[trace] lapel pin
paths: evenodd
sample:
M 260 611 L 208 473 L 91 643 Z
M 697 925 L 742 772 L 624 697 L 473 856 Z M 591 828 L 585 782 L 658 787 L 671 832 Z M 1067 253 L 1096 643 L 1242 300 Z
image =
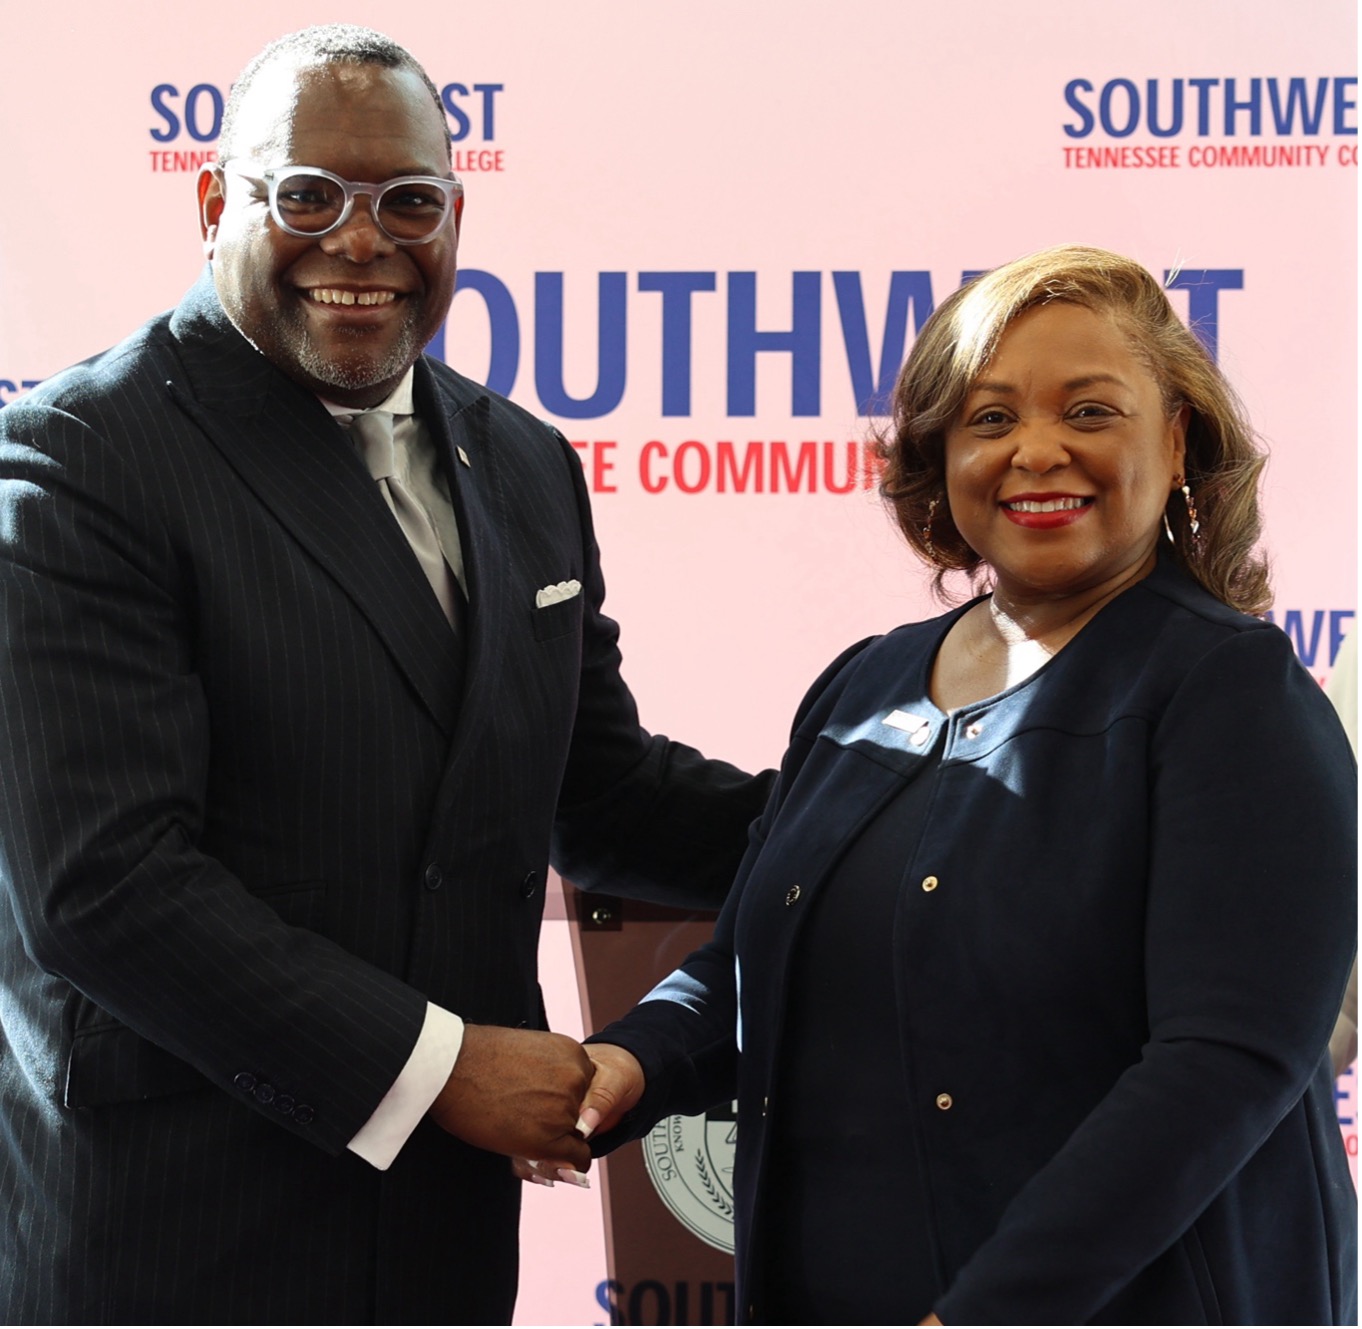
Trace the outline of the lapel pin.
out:
M 457 455 L 462 464 L 471 469 L 471 462 L 467 453 L 461 446 L 456 446 Z

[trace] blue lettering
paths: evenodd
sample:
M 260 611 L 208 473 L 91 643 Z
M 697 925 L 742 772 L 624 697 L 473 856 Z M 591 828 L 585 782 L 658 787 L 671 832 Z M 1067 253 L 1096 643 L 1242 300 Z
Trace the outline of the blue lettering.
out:
M 673 1323 L 671 1315 L 671 1299 L 665 1285 L 656 1280 L 648 1279 L 635 1284 L 630 1293 L 629 1300 L 629 1315 L 631 1323 L 639 1325 L 668 1325 Z M 656 1300 L 656 1309 L 650 1312 L 645 1306 L 645 1298 L 649 1294 Z
M 821 271 L 792 272 L 792 313 L 787 327 L 758 327 L 756 272 L 646 270 L 637 273 L 637 291 L 661 296 L 661 411 L 666 418 L 689 416 L 693 409 L 695 362 L 695 295 L 716 292 L 720 274 L 727 278 L 726 404 L 729 417 L 754 417 L 761 355 L 788 355 L 791 378 L 790 409 L 794 417 L 815 416 L 821 412 L 822 326 Z M 629 272 L 599 272 L 596 375 L 591 392 L 576 396 L 567 389 L 564 273 L 538 272 L 534 274 L 533 374 L 543 411 L 571 420 L 606 416 L 620 406 L 627 388 Z M 850 385 L 858 413 L 869 416 L 886 412 L 903 355 L 935 309 L 933 274 L 922 269 L 889 272 L 882 324 L 872 333 L 862 272 L 843 270 L 830 273 Z M 491 390 L 510 396 L 518 377 L 522 333 L 515 295 L 504 280 L 484 270 L 466 269 L 459 272 L 454 318 L 472 319 L 471 309 L 458 314 L 460 294 L 472 291 L 480 296 L 488 317 L 489 357 L 484 381 Z M 1218 352 L 1220 291 L 1244 290 L 1245 269 L 1188 270 L 1163 273 L 1166 289 L 1188 291 L 1187 322 L 1214 360 Z M 448 330 L 442 327 L 432 339 L 426 353 L 446 359 Z M 959 274 L 962 287 L 986 271 L 967 269 Z
M 1339 651 L 1347 634 L 1347 620 L 1355 619 L 1355 611 L 1348 609 L 1340 610 L 1336 609 L 1329 611 L 1329 662 L 1331 666 L 1335 663 Z
M 17 396 L 23 391 L 27 391 L 39 385 L 44 380 L 40 379 L 24 379 L 17 383 L 12 380 L 0 378 L 0 407 L 6 405 L 4 398 Z
M 1262 79 L 1255 76 L 1249 80 L 1249 98 L 1242 101 L 1236 99 L 1236 79 L 1230 78 L 1225 79 L 1224 120 L 1224 135 L 1231 137 L 1236 135 L 1236 124 L 1238 112 L 1242 110 L 1249 110 L 1250 136 L 1257 136 L 1261 135 L 1262 115 L 1262 105 L 1261 101 Z
M 517 374 L 520 351 L 520 327 L 514 300 L 509 289 L 500 279 L 485 271 L 474 269 L 460 269 L 455 299 L 467 290 L 482 296 L 488 314 L 490 331 L 490 350 L 489 365 L 484 382 L 489 389 L 502 395 L 511 395 Z M 428 347 L 428 353 L 444 360 L 444 327 Z
M 915 333 L 919 332 L 934 308 L 930 273 L 923 271 L 893 271 L 891 278 L 878 370 L 872 368 L 861 276 L 858 272 L 842 271 L 832 273 L 854 398 L 861 416 L 888 414 L 895 379 L 904 355 L 909 307 L 913 308 Z
M 1213 362 L 1218 359 L 1218 295 L 1221 290 L 1242 290 L 1244 282 L 1244 269 L 1206 270 L 1187 269 L 1174 274 L 1166 270 L 1164 276 L 1165 286 L 1167 290 L 1186 289 L 1189 293 L 1188 325 L 1202 343 Z
M 1172 122 L 1166 127 L 1161 125 L 1158 118 L 1159 80 L 1150 78 L 1147 82 L 1148 116 L 1148 128 L 1152 136 L 1162 138 L 1174 137 L 1182 130 L 1184 118 L 1184 87 L 1182 79 L 1172 79 Z
M 1327 79 L 1316 79 L 1316 92 L 1313 108 L 1307 104 L 1306 80 L 1297 77 L 1289 79 L 1284 107 L 1281 102 L 1277 78 L 1269 80 L 1269 95 L 1275 131 L 1280 135 L 1293 134 L 1297 112 L 1301 121 L 1301 133 L 1308 135 L 1318 134 L 1329 84 Z
M 215 86 L 201 83 L 192 87 L 185 97 L 184 112 L 184 125 L 190 137 L 199 142 L 215 141 L 219 134 L 224 106 L 222 94 Z M 212 117 L 209 128 L 206 132 L 201 128 L 197 111 L 198 104 L 203 94 L 208 95 L 212 109 Z
M 1334 78 L 1334 103 L 1333 132 L 1338 135 L 1356 136 L 1357 128 L 1355 120 L 1349 125 L 1345 114 L 1350 110 L 1355 111 L 1357 103 L 1355 95 L 1351 100 L 1347 96 L 1347 90 L 1351 87 L 1355 92 L 1358 80 L 1356 76 Z
M 1064 133 L 1073 138 L 1082 138 L 1091 133 L 1094 125 L 1094 116 L 1090 109 L 1078 100 L 1077 93 L 1081 91 L 1089 93 L 1093 91 L 1093 84 L 1085 79 L 1073 79 L 1065 86 L 1064 97 L 1065 103 L 1079 115 L 1078 124 L 1067 123 L 1063 125 Z
M 165 104 L 165 96 L 178 97 L 178 90 L 173 84 L 159 84 L 151 91 L 151 106 L 166 122 L 166 129 L 151 128 L 150 133 L 153 139 L 159 142 L 168 142 L 173 140 L 179 135 L 180 125 L 178 115 Z
M 756 355 L 768 352 L 788 352 L 791 356 L 792 400 L 791 413 L 796 416 L 819 415 L 821 394 L 821 274 L 817 272 L 793 272 L 793 327 L 788 331 L 759 331 L 756 326 L 756 273 L 750 272 L 730 272 L 728 284 L 727 377 L 728 415 L 733 416 L 754 416 L 755 410 Z
M 454 119 L 456 127 L 449 135 L 451 142 L 459 142 L 466 138 L 471 128 L 469 117 L 454 101 L 454 97 L 467 97 L 470 91 L 464 84 L 451 83 L 444 86 L 441 92 L 441 101 L 448 115 Z
M 1323 610 L 1315 610 L 1311 617 L 1311 631 L 1307 641 L 1305 630 L 1305 616 L 1302 610 L 1287 610 L 1284 616 L 1283 629 L 1293 641 L 1298 657 L 1306 667 L 1314 667 L 1325 616 Z
M 1209 134 L 1210 116 L 1210 89 L 1219 85 L 1220 80 L 1216 78 L 1193 78 L 1188 80 L 1190 86 L 1196 89 L 1198 94 L 1198 101 L 1197 132 L 1199 136 L 1205 136 Z
M 697 292 L 713 292 L 716 288 L 716 272 L 662 272 L 639 272 L 638 289 L 642 292 L 660 292 L 662 297 L 662 416 L 688 416 L 691 412 L 692 351 L 692 295 Z
M 1104 131 L 1113 138 L 1127 137 L 1133 133 L 1140 121 L 1140 100 L 1138 90 L 1133 82 L 1123 77 L 1106 82 L 1099 100 L 1099 114 Z M 1112 118 L 1112 95 L 1118 90 L 1124 91 L 1127 101 L 1127 116 L 1123 125 L 1118 126 Z
M 504 83 L 473 84 L 473 90 L 482 94 L 483 102 L 483 140 L 490 141 L 495 140 L 494 113 L 494 99 L 496 94 L 504 89 Z
M 563 381 L 563 340 L 564 336 L 563 277 L 562 272 L 538 272 L 535 277 L 535 384 L 541 402 L 548 413 L 568 419 L 596 418 L 612 412 L 622 400 L 626 379 L 626 321 L 627 275 L 622 272 L 600 272 L 598 279 L 598 365 L 596 390 L 586 398 L 574 398 L 567 393 Z
M 625 1323 L 621 1306 L 618 1299 L 623 1297 L 625 1286 L 617 1280 L 610 1279 L 598 1283 L 595 1290 L 597 1304 L 609 1315 L 609 1325 L 620 1325 Z

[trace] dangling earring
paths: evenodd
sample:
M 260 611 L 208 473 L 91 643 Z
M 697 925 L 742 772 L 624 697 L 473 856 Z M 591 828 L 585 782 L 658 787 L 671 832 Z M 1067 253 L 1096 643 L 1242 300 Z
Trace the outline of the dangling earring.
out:
M 1189 487 L 1184 477 L 1178 477 L 1182 482 L 1180 487 L 1185 502 L 1191 539 L 1192 552 L 1197 555 L 1200 551 L 1200 542 L 1199 535 L 1200 523 L 1195 503 Z
M 1200 523 L 1196 506 L 1189 486 L 1184 475 L 1180 474 L 1174 478 L 1174 486 L 1180 488 L 1186 507 L 1190 537 L 1189 541 L 1193 556 L 1200 553 L 1200 542 L 1199 535 Z M 1165 509 L 1164 520 L 1165 530 L 1170 542 L 1175 542 Z
M 936 556 L 935 547 L 932 538 L 932 528 L 940 501 L 936 496 L 930 500 L 927 517 L 921 529 L 921 536 L 927 556 L 934 561 Z

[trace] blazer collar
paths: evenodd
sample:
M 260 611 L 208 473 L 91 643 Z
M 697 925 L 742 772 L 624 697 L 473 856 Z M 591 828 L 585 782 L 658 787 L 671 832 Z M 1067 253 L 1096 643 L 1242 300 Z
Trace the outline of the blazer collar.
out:
M 510 504 L 516 501 L 491 435 L 491 400 L 485 391 L 453 372 L 437 373 L 425 359 L 417 362 L 414 384 L 415 412 L 428 429 L 447 476 L 460 537 L 468 589 L 468 610 L 464 627 L 466 688 L 448 777 L 456 779 L 461 754 L 472 751 L 475 740 L 495 712 L 499 690 L 504 686 L 502 660 L 507 641 L 514 637 L 510 620 L 517 607 L 514 579 L 507 573 L 515 566 L 516 552 L 509 544 Z
M 170 327 L 185 374 L 166 386 L 265 507 L 351 598 L 372 626 L 434 719 L 451 736 L 457 719 L 464 644 L 451 632 L 406 540 L 345 434 L 314 395 L 295 383 L 247 342 L 221 310 L 208 269 L 172 315 Z

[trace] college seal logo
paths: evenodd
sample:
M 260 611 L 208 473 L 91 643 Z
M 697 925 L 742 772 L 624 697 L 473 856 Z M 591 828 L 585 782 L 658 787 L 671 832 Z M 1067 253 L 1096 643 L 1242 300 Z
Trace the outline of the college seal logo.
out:
M 737 1126 L 736 1103 L 698 1116 L 673 1115 L 660 1120 L 643 1142 L 646 1165 L 651 1180 L 661 1200 L 684 1227 L 711 1246 L 730 1254 L 734 1251 L 733 1173 Z

